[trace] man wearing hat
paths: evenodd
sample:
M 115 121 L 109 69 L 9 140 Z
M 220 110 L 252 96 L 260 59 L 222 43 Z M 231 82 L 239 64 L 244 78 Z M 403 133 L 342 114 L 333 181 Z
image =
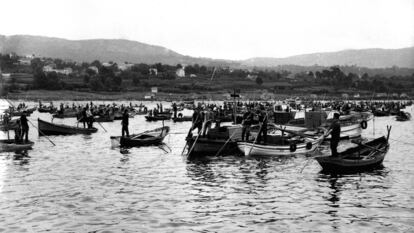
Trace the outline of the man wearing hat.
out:
M 338 156 L 337 149 L 340 139 L 340 134 L 341 128 L 339 119 L 340 115 L 339 113 L 334 113 L 334 116 L 333 121 L 328 129 L 331 130 L 331 139 L 330 144 L 331 152 L 333 157 L 337 157 Z
M 28 134 L 29 130 L 28 121 L 26 115 L 26 111 L 24 111 L 20 118 L 21 128 L 22 132 L 21 135 L 21 139 L 25 138 L 25 142 L 28 142 Z

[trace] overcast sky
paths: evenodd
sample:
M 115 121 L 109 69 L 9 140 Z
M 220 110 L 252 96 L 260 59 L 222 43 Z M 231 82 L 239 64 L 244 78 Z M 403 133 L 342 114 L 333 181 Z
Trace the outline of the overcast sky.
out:
M 69 39 L 118 38 L 133 40 L 166 47 L 182 54 L 201 57 L 232 59 L 243 59 L 253 57 L 282 57 L 307 53 L 366 48 L 400 48 L 414 46 L 414 0 L 286 0 L 282 1 L 270 0 L 117 0 L 35 0 L 0 0 L 0 34 L 7 35 L 23 34 L 56 37 Z

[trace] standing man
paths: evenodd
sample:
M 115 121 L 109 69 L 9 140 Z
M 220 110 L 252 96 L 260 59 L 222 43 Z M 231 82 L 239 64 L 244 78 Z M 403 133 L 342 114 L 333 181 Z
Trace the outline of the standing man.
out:
M 178 111 L 176 103 L 174 101 L 173 106 L 174 119 L 177 118 L 177 109 Z
M 249 139 L 250 133 L 250 129 L 253 119 L 253 114 L 250 109 L 250 107 L 248 107 L 246 112 L 243 114 L 242 129 L 242 141 L 244 141 L 246 139 L 247 142 Z
M 202 129 L 203 118 L 203 114 L 202 113 L 200 108 L 199 110 L 198 106 L 194 111 L 192 118 L 192 124 L 191 131 L 192 131 L 197 128 L 198 130 L 198 132 L 196 133 L 200 134 Z
M 331 130 L 331 140 L 330 142 L 331 154 L 332 152 L 331 156 L 336 157 L 338 156 L 337 149 L 340 139 L 340 134 L 341 128 L 339 119 L 340 115 L 339 113 L 334 113 L 334 117 L 333 122 L 332 121 L 330 128 L 329 126 L 329 130 Z
M 128 111 L 129 110 L 125 109 L 123 114 L 122 117 L 122 123 L 121 121 L 122 127 L 122 136 L 123 138 L 126 132 L 126 136 L 129 137 L 129 131 L 128 127 L 129 123 L 129 116 Z
M 25 138 L 25 142 L 28 142 L 28 134 L 29 130 L 28 121 L 26 116 L 26 112 L 25 110 L 20 118 L 21 128 L 22 128 L 21 139 Z
M 260 111 L 259 109 L 258 116 L 258 117 L 260 128 L 260 130 L 258 134 L 258 138 L 257 142 L 260 142 L 262 139 L 263 137 L 263 143 L 266 144 L 267 140 L 267 113 L 263 106 Z

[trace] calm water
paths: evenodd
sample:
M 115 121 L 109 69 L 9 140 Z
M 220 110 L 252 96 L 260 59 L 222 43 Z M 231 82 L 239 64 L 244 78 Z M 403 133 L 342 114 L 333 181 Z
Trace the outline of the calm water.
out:
M 25 156 L 8 153 L 0 153 L 0 232 L 212 232 L 406 232 L 414 232 L 414 122 L 396 122 L 393 117 L 375 118 L 375 137 L 385 133 L 387 124 L 393 125 L 391 147 L 385 159 L 383 168 L 373 172 L 350 175 L 336 176 L 319 173 L 321 169 L 317 162 L 305 156 L 268 159 L 229 157 L 212 158 L 205 161 L 188 161 L 180 155 L 184 145 L 184 138 L 190 123 L 180 123 L 166 122 L 171 128 L 172 135 L 166 137 L 165 142 L 172 150 L 170 154 L 157 147 L 136 148 L 120 153 L 120 149 L 111 149 L 109 136 L 120 135 L 120 121 L 102 124 L 109 132 L 99 129 L 98 133 L 88 136 L 55 136 L 49 137 L 57 144 L 54 148 L 45 137 L 38 137 L 35 129 L 31 126 L 30 137 L 35 143 L 34 149 Z M 147 123 L 143 116 L 136 116 L 130 123 L 130 131 L 137 132 L 162 126 L 160 122 Z M 49 120 L 51 115 L 35 112 L 30 118 L 36 125 L 38 117 Z M 373 125 L 370 121 L 368 129 L 364 130 L 364 136 L 373 137 Z M 55 120 L 75 125 L 75 119 Z M 324 148 L 320 153 L 328 153 Z

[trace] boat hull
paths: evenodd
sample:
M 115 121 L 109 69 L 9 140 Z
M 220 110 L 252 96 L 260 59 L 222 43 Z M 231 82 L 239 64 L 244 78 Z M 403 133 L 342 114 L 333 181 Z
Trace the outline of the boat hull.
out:
M 240 151 L 246 156 L 288 156 L 292 155 L 301 154 L 313 153 L 323 140 L 323 137 L 321 137 L 316 140 L 301 143 L 296 144 L 296 149 L 292 151 L 292 148 L 290 144 L 284 145 L 259 144 L 252 142 L 237 142 L 237 145 Z M 307 143 L 309 142 L 312 144 Z
M 237 147 L 237 143 L 231 140 L 227 143 L 227 139 L 218 139 L 202 138 L 198 138 L 198 139 L 195 144 L 196 137 L 186 138 L 189 150 L 193 147 L 192 151 L 191 152 L 188 156 L 188 158 L 195 158 L 209 156 L 215 156 L 221 149 L 220 154 L 221 155 L 235 155 L 240 154 L 240 153 Z
M 381 137 L 365 144 L 357 147 L 351 148 L 343 152 L 339 153 L 338 157 L 327 156 L 319 157 L 315 158 L 322 167 L 323 171 L 327 172 L 336 173 L 352 173 L 361 171 L 365 171 L 375 169 L 381 165 L 389 148 L 389 145 L 385 138 L 386 137 Z M 369 154 L 364 156 L 364 153 Z
M 29 141 L 26 143 L 16 143 L 15 140 L 9 139 L 5 139 L 7 140 L 0 140 L 0 152 L 9 152 L 25 150 L 32 149 L 32 147 L 34 144 L 34 142 L 30 141 Z
M 161 144 L 166 136 L 168 135 L 170 129 L 168 126 L 164 126 L 166 127 L 159 128 L 146 132 L 140 134 L 130 135 L 130 137 L 112 136 L 111 139 L 111 143 L 112 147 L 118 147 L 116 146 L 127 147 L 137 147 L 155 145 Z
M 38 119 L 38 125 L 39 129 L 42 133 L 39 132 L 39 136 L 46 135 L 63 135 L 84 134 L 89 134 L 97 132 L 97 128 L 94 128 L 94 127 L 90 129 L 86 128 L 74 127 L 61 124 L 56 124 L 48 122 Z

